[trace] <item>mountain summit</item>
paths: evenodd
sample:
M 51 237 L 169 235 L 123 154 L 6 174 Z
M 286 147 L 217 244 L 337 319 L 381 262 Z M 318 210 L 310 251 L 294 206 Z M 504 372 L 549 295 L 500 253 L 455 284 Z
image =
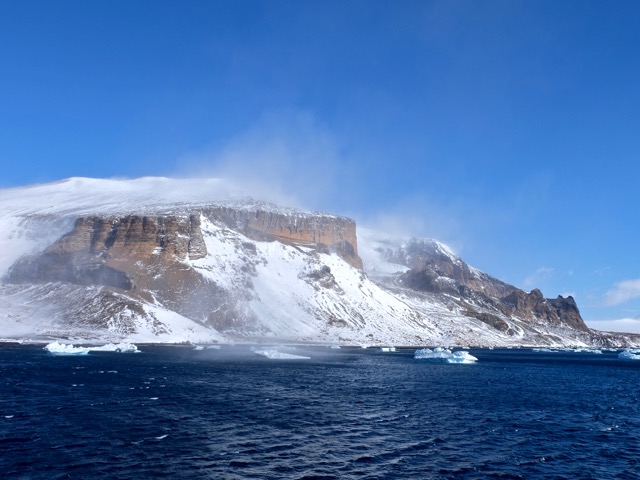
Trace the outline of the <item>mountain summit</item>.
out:
M 586 328 L 573 298 L 545 299 L 538 289 L 527 293 L 467 265 L 446 246 L 432 239 L 397 239 L 385 234 L 357 228 L 354 220 L 324 213 L 303 211 L 247 199 L 241 191 L 220 180 L 175 180 L 151 177 L 132 180 L 103 180 L 75 178 L 55 183 L 0 191 L 0 277 L 0 336 L 6 338 L 65 338 L 88 341 L 117 340 L 160 342 L 295 341 L 356 344 L 449 345 L 620 345 L 634 343 L 633 337 L 596 333 Z

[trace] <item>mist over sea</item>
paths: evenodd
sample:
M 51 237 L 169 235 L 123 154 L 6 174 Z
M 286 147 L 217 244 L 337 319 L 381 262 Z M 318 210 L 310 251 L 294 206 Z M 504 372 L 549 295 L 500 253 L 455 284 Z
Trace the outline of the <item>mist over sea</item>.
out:
M 192 346 L 139 346 L 142 353 L 93 352 L 78 356 L 53 356 L 38 346 L 4 346 L 0 347 L 0 470 L 4 478 L 34 479 L 141 478 L 240 479 L 366 478 L 468 479 L 507 478 L 635 479 L 640 473 L 640 405 L 639 401 L 640 361 L 620 360 L 615 352 L 536 352 L 526 349 L 469 350 L 478 360 L 476 364 L 456 365 L 415 361 L 413 348 L 384 353 L 378 349 L 311 347 L 279 348 L 283 358 L 259 356 L 247 346 L 196 349 Z

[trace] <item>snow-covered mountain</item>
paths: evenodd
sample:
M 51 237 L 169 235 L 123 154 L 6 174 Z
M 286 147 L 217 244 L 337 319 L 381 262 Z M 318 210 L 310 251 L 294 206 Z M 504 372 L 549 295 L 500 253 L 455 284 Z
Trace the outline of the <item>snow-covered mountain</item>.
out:
M 539 291 L 523 292 L 467 265 L 447 247 L 433 240 L 403 239 L 359 228 L 348 218 L 316 212 L 301 211 L 247 199 L 241 191 L 221 180 L 176 180 L 156 177 L 131 180 L 103 180 L 75 178 L 51 184 L 0 190 L 0 337 L 41 339 L 58 338 L 91 341 L 181 342 L 296 341 L 357 344 L 446 345 L 548 345 L 635 344 L 635 337 L 609 336 L 590 331 L 583 323 L 573 298 L 544 299 Z

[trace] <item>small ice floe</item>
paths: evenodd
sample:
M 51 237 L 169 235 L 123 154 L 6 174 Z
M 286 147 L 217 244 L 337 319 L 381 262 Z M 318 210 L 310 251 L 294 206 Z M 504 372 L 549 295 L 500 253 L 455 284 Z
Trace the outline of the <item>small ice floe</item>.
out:
M 71 344 L 63 344 L 57 341 L 47 344 L 43 349 L 54 355 L 85 355 L 89 353 L 89 348 L 81 347 L 76 347 Z
M 198 345 L 199 346 L 195 346 L 193 350 L 200 351 L 204 350 L 204 346 Z
M 553 353 L 560 353 L 560 351 L 556 349 L 546 348 L 533 348 L 532 351 L 534 352 Z
M 626 349 L 618 354 L 618 358 L 625 360 L 640 360 L 640 350 L 636 349 L 634 350 L 630 349 Z
M 295 360 L 310 359 L 310 357 L 285 353 L 281 352 L 276 349 L 263 349 L 252 347 L 251 350 L 256 354 L 270 359 L 287 360 Z
M 466 351 L 457 351 L 453 352 L 448 349 L 437 347 L 432 350 L 428 348 L 417 350 L 414 355 L 414 359 L 419 360 L 424 360 L 434 362 L 457 364 L 468 364 L 475 363 L 478 359 L 470 354 Z
M 594 348 L 582 347 L 578 347 L 571 350 L 575 353 L 587 353 L 598 354 L 602 354 L 602 350 Z
M 396 348 L 394 347 L 382 347 L 379 349 L 383 352 L 395 352 L 396 350 Z
M 5 415 L 4 418 L 6 419 L 10 419 L 14 417 L 14 415 Z
M 116 344 L 110 343 L 102 346 L 89 347 L 89 351 L 111 352 L 128 353 L 141 353 L 137 346 L 131 343 L 118 343 Z
M 168 434 L 164 434 L 166 435 L 160 435 L 162 436 L 153 437 L 157 440 L 162 440 L 168 436 Z

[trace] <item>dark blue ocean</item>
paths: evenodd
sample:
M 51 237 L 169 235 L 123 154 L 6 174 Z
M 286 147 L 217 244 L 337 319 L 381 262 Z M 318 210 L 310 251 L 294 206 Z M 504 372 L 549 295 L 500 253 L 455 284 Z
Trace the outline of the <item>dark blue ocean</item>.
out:
M 470 365 L 432 364 L 413 360 L 414 348 L 386 354 L 375 349 L 300 347 L 293 353 L 310 356 L 311 360 L 274 360 L 256 355 L 246 346 L 197 351 L 188 346 L 140 346 L 142 354 L 93 352 L 85 356 L 52 356 L 37 346 L 0 346 L 0 476 L 13 479 L 127 479 L 152 478 L 219 479 L 383 479 L 387 478 L 444 479 L 640 479 L 640 362 L 619 360 L 616 353 L 548 353 L 525 350 L 470 350 L 480 361 Z

